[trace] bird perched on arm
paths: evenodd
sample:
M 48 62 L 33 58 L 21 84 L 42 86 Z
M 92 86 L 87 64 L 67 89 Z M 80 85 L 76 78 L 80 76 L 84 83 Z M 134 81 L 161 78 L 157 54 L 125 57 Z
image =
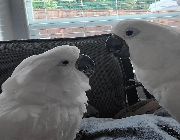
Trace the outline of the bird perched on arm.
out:
M 2 86 L 2 93 L 0 96 L 0 139 L 5 140 L 73 140 L 78 132 L 79 126 L 84 113 L 86 111 L 87 97 L 85 91 L 90 89 L 88 77 L 83 73 L 76 68 L 81 64 L 81 60 L 78 59 L 80 51 L 77 47 L 73 46 L 63 45 L 65 46 L 59 46 L 41 54 L 32 56 L 26 59 L 19 64 L 14 71 L 11 76 L 6 80 Z M 81 65 L 81 69 L 84 67 Z
M 161 105 L 180 123 L 180 66 L 179 62 L 180 56 L 180 33 L 172 28 L 165 26 L 152 23 L 146 21 L 136 20 L 129 20 L 120 22 L 113 28 L 112 32 L 125 40 L 129 47 L 130 56 L 137 78 L 145 87 L 151 94 L 153 94 L 159 103 Z

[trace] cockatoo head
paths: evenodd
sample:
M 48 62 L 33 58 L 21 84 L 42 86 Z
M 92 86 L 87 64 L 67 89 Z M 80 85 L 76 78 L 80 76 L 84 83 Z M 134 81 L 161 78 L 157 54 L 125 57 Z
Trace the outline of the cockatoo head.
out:
M 80 50 L 76 47 L 75 46 L 63 45 L 64 46 L 59 46 L 47 51 L 43 53 L 38 55 L 37 57 L 39 57 L 38 61 L 41 63 L 39 63 L 44 69 L 45 67 L 50 70 L 51 69 L 64 72 L 71 71 L 73 69 L 75 69 L 76 61 L 78 60 L 80 52 Z
M 112 33 L 124 39 L 128 45 L 129 47 L 130 55 L 131 59 L 135 65 L 145 68 L 155 68 L 159 67 L 158 65 L 154 65 L 155 63 L 153 62 L 157 61 L 161 61 L 161 58 L 160 58 L 162 51 L 160 51 L 158 50 L 161 43 L 165 43 L 164 37 L 166 37 L 166 35 L 167 29 L 165 28 L 159 27 L 161 26 L 150 22 L 138 20 L 128 20 L 126 21 L 122 21 L 120 22 L 113 28 Z M 148 65 L 146 65 L 147 63 L 145 62 L 149 62 Z
M 3 90 L 8 93 L 16 91 L 15 93 L 17 98 L 21 97 L 30 99 L 35 100 L 34 95 L 38 97 L 43 100 L 46 99 L 55 99 L 63 101 L 68 103 L 67 100 L 72 100 L 77 97 L 81 94 L 90 89 L 89 81 L 88 77 L 93 73 L 94 67 L 94 63 L 88 56 L 84 55 L 80 55 L 80 51 L 76 46 L 62 45 L 64 46 L 59 46 L 45 52 L 41 54 L 32 56 L 26 59 L 22 62 L 17 67 L 10 78 L 3 84 Z M 85 76 L 86 72 L 88 76 Z

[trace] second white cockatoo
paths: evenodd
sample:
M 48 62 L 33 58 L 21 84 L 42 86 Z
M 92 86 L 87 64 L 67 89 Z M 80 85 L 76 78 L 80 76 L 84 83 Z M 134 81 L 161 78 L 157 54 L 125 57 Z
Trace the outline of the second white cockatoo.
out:
M 180 66 L 179 62 L 180 58 L 180 32 L 169 27 L 145 21 L 137 20 L 129 20 L 120 22 L 113 28 L 112 33 L 124 39 L 129 46 L 130 56 L 137 78 L 145 87 L 157 100 L 178 122 L 180 122 Z

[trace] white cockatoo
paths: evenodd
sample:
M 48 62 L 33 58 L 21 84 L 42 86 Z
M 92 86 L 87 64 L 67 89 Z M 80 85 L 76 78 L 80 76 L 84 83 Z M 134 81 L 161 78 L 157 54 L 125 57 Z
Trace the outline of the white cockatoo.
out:
M 54 48 L 41 54 L 29 57 L 20 63 L 15 69 L 11 76 L 3 83 L 2 88 L 2 93 L 0 96 L 0 139 L 3 140 L 73 140 L 75 137 L 80 125 L 83 115 L 86 110 L 87 97 L 85 91 L 90 90 L 89 80 L 87 76 L 80 71 L 76 69 L 76 63 L 79 57 L 80 50 L 76 46 L 63 45 Z
M 112 33 L 124 39 L 129 46 L 130 56 L 137 78 L 145 87 L 159 102 L 160 106 L 161 105 L 180 123 L 180 66 L 179 62 L 180 58 L 180 33 L 172 28 L 166 26 L 153 23 L 145 21 L 137 20 L 128 20 L 124 21 L 118 23 L 117 25 L 112 28 Z

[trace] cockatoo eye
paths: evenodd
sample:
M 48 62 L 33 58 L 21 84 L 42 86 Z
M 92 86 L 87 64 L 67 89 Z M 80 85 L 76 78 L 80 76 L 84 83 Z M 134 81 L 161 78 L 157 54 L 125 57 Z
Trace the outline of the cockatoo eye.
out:
M 125 32 L 126 37 L 129 37 L 127 38 L 132 37 L 133 37 L 139 34 L 139 30 L 135 28 L 129 28 L 131 29 L 127 29 Z
M 65 65 L 69 64 L 69 61 L 67 60 L 65 60 L 61 62 L 63 63 L 61 64 Z
M 133 31 L 131 30 L 127 30 L 126 33 L 127 36 L 129 36 L 133 35 Z
M 66 66 L 70 63 L 69 62 L 68 60 L 62 60 L 64 61 L 60 61 L 57 66 Z

